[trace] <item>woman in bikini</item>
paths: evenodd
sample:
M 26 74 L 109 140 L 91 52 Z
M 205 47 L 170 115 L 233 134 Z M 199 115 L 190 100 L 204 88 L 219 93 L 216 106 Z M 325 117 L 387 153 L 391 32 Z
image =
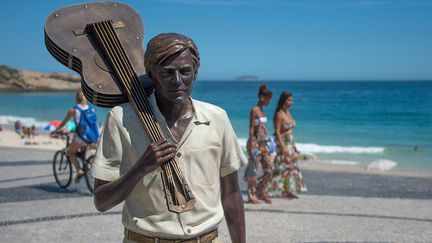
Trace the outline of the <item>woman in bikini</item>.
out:
M 268 191 L 269 195 L 273 197 L 280 196 L 291 198 L 297 198 L 296 194 L 307 190 L 299 167 L 297 163 L 297 155 L 298 151 L 295 145 L 293 134 L 293 128 L 295 127 L 296 123 L 289 110 L 293 103 L 293 97 L 291 93 L 284 91 L 280 96 L 273 120 L 274 124 L 276 141 L 278 145 L 278 152 L 275 158 L 274 163 L 275 168 Z
M 272 96 L 272 93 L 265 84 L 261 84 L 258 95 L 259 99 L 257 105 L 253 107 L 250 113 L 249 139 L 247 145 L 247 150 L 249 157 L 249 162 L 245 172 L 245 178 L 248 184 L 248 202 L 254 204 L 259 203 L 258 199 L 264 200 L 267 204 L 272 202 L 266 191 L 272 176 L 272 170 L 273 168 L 269 153 L 266 148 L 267 138 L 268 140 L 268 134 L 266 126 L 267 122 L 267 118 L 264 113 L 263 108 L 269 104 Z M 259 163 L 261 163 L 264 174 L 257 187 L 257 176 L 256 169 Z

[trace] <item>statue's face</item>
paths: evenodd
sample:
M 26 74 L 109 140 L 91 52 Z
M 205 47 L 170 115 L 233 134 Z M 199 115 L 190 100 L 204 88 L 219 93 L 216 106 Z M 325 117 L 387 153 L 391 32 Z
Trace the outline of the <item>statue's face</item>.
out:
M 157 94 L 160 95 L 166 100 L 173 103 L 179 103 L 184 101 L 190 97 L 192 89 L 192 85 L 195 78 L 195 72 L 193 64 L 193 60 L 192 55 L 189 49 L 185 49 L 183 52 L 177 53 L 169 57 L 161 63 L 161 65 L 155 68 L 153 76 L 154 85 L 156 90 Z

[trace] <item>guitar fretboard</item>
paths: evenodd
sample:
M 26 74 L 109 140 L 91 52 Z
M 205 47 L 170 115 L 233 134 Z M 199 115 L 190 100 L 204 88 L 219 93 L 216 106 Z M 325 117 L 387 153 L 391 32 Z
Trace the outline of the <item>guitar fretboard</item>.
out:
M 141 84 L 122 44 L 114 28 L 111 20 L 99 22 L 88 25 L 101 48 L 113 71 L 118 81 L 117 85 L 126 94 L 151 142 L 157 141 L 163 138 L 163 132 L 152 111 L 149 103 L 147 99 L 145 89 Z M 171 159 L 162 166 L 162 179 L 164 186 L 164 190 L 168 208 L 172 212 L 180 213 L 191 209 L 195 203 L 195 199 L 187 182 L 175 159 Z

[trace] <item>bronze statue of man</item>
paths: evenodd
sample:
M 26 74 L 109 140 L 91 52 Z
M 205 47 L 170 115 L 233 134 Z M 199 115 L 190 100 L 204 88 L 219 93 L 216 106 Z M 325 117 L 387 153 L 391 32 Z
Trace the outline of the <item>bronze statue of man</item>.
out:
M 246 163 L 246 159 L 237 141 L 236 136 L 226 113 L 222 108 L 190 98 L 200 63 L 199 52 L 194 42 L 189 38 L 180 34 L 170 33 L 156 36 L 148 44 L 145 55 L 145 66 L 149 77 L 153 82 L 155 90 L 148 98 L 152 110 L 162 129 L 165 139 L 150 143 L 131 105 L 127 103 L 115 107 L 108 113 L 104 129 L 99 142 L 91 172 L 96 179 L 94 196 L 96 208 L 100 211 L 105 211 L 124 201 L 122 222 L 125 228 L 125 242 L 201 242 L 220 242 L 216 229 L 225 215 L 232 242 L 245 242 L 245 226 L 243 202 L 237 179 L 237 171 L 240 166 Z M 182 170 L 196 199 L 196 203 L 191 210 L 179 214 L 171 212 L 166 208 L 160 166 L 174 157 Z

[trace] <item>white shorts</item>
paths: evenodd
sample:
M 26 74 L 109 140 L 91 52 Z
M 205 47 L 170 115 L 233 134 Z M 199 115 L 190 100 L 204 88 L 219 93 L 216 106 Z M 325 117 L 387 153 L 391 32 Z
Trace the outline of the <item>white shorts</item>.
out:
M 87 146 L 89 144 L 82 139 L 75 133 L 74 134 L 73 141 L 75 141 L 81 145 L 83 146 Z

